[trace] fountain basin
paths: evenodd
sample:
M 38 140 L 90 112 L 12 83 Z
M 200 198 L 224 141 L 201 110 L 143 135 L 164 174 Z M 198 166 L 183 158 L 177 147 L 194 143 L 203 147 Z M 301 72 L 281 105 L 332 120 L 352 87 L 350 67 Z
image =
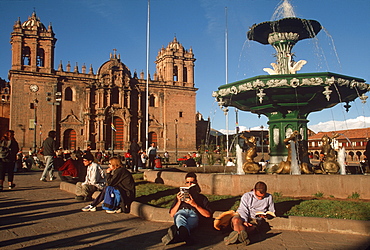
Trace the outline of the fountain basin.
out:
M 267 184 L 269 193 L 278 192 L 285 196 L 296 197 L 310 197 L 319 192 L 323 193 L 325 197 L 331 195 L 337 198 L 346 198 L 356 192 L 360 195 L 360 199 L 370 199 L 370 175 L 285 175 L 255 174 L 239 175 L 225 174 L 203 173 L 197 172 L 198 181 L 203 194 L 228 195 L 234 195 L 232 196 L 242 195 L 252 189 L 257 181 L 262 181 Z M 144 179 L 151 182 L 157 182 L 159 177 L 164 184 L 176 187 L 182 186 L 185 179 L 186 172 L 158 171 L 146 170 L 144 173 Z

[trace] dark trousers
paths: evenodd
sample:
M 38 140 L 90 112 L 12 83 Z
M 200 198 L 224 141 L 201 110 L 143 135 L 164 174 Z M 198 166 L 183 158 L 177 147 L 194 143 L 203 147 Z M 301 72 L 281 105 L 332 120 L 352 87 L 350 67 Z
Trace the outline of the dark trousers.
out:
M 151 169 L 154 169 L 155 165 L 155 159 L 156 155 L 154 154 L 149 154 L 149 166 L 147 166 Z
M 5 176 L 7 172 L 8 174 L 8 182 L 13 182 L 14 178 L 14 172 L 15 162 L 11 161 L 12 162 L 1 162 L 0 165 L 0 179 L 4 181 L 5 181 Z
M 105 186 L 98 196 L 92 201 L 91 205 L 95 207 L 101 203 L 104 199 L 106 191 L 106 186 Z
M 138 170 L 138 158 L 139 160 L 138 154 L 132 154 L 132 163 L 131 168 L 133 172 L 137 172 Z

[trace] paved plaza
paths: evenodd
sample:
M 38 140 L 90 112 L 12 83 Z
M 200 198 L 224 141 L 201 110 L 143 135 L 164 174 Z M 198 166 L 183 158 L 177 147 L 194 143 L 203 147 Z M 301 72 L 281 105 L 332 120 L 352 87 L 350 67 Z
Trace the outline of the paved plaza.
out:
M 136 249 L 344 249 L 369 249 L 370 243 L 370 236 L 307 232 L 273 230 L 269 231 L 265 237 L 251 236 L 251 245 L 245 246 L 240 244 L 225 246 L 222 239 L 227 235 L 210 227 L 204 226 L 197 230 L 197 234 L 195 238 L 195 244 L 191 246 L 185 246 L 181 243 L 164 246 L 161 242 L 161 237 L 165 235 L 170 223 L 162 223 L 143 220 L 130 214 L 107 214 L 99 208 L 97 212 L 82 212 L 80 209 L 89 203 L 75 201 L 73 194 L 60 190 L 60 183 L 59 178 L 52 182 L 39 182 L 41 172 L 28 172 L 15 174 L 16 189 L 9 190 L 5 184 L 4 191 L 0 193 L 0 226 L 1 232 L 0 249 L 7 249 Z

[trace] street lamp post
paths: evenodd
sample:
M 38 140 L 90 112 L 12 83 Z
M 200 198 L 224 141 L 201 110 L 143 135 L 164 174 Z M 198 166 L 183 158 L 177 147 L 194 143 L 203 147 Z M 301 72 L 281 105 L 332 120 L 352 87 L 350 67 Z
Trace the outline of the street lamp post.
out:
M 178 121 L 179 120 L 175 119 L 175 156 L 177 162 L 178 156 Z
M 111 136 L 111 153 L 113 157 L 114 155 L 114 130 L 115 132 L 114 123 L 114 110 L 113 105 L 110 110 L 111 116 L 111 131 L 112 129 Z
M 34 128 L 33 126 L 34 132 L 33 149 L 33 153 L 36 153 L 37 151 L 37 141 L 36 143 L 37 137 L 37 106 L 38 100 L 36 97 L 34 100 Z
M 262 124 L 260 128 L 261 128 L 261 147 L 262 157 L 264 160 L 264 145 L 263 130 L 264 126 Z

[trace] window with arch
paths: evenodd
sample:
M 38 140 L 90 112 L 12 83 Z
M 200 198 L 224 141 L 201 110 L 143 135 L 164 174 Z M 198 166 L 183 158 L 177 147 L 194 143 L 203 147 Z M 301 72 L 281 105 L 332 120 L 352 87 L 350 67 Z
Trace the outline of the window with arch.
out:
M 30 65 L 31 59 L 30 60 L 31 54 L 31 52 L 29 47 L 27 46 L 23 48 L 22 53 L 22 65 Z
M 186 82 L 188 82 L 188 73 L 187 75 L 188 71 L 187 73 L 187 67 L 184 67 L 183 72 L 183 80 L 184 84 Z
M 156 98 L 154 94 L 151 94 L 149 97 L 149 106 L 152 107 L 156 107 L 155 102 L 156 104 Z
M 115 87 L 111 89 L 111 104 L 118 104 L 119 102 L 119 91 L 118 87 Z
M 40 48 L 37 51 L 37 56 L 36 60 L 37 66 L 42 67 L 46 66 L 44 64 L 44 49 Z
M 64 100 L 69 101 L 73 101 L 73 90 L 69 87 L 68 87 L 65 89 Z
M 173 81 L 178 81 L 178 68 L 179 67 L 175 66 L 173 68 Z

